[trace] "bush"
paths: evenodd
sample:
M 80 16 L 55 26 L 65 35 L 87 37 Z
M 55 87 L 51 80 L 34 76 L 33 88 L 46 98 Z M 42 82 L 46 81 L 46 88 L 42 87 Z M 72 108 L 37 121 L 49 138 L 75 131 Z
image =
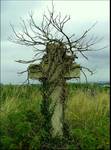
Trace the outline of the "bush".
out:
M 5 150 L 8 149 L 17 149 L 22 150 L 26 149 L 26 150 L 30 148 L 34 149 L 34 147 L 39 149 L 40 143 L 40 139 L 41 133 L 40 131 L 42 123 L 42 118 L 41 114 L 37 113 L 34 112 L 30 110 L 31 111 L 23 112 L 16 112 L 8 115 L 6 119 L 2 122 L 1 123 L 1 149 Z

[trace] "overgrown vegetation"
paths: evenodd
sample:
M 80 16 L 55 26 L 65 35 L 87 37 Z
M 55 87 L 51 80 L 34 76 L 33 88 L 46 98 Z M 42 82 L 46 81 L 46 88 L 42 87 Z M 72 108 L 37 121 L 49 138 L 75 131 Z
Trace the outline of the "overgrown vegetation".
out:
M 109 150 L 109 89 L 101 87 L 95 84 L 94 85 L 88 84 L 69 84 L 69 95 L 66 106 L 65 117 L 66 126 L 65 127 L 65 135 L 63 139 L 59 139 L 59 137 L 51 138 L 46 138 L 48 133 L 43 129 L 44 122 L 44 118 L 40 112 L 41 102 L 42 99 L 40 91 L 40 86 L 34 85 L 28 85 L 30 86 L 25 85 L 21 86 L 15 85 L 1 85 L 1 99 L 0 126 L 1 124 L 0 131 L 0 144 L 1 150 L 52 150 L 62 149 L 75 150 L 99 150 L 103 149 L 105 150 Z
M 48 13 L 44 13 L 40 24 L 39 25 L 33 14 L 34 13 L 29 13 L 29 19 L 27 20 L 22 19 L 20 24 L 21 28 L 21 32 L 15 29 L 14 25 L 11 25 L 13 33 L 13 35 L 8 39 L 12 42 L 22 45 L 32 47 L 33 50 L 35 50 L 35 54 L 32 60 L 27 61 L 25 60 L 17 60 L 16 62 L 24 64 L 30 64 L 25 71 L 19 72 L 21 74 L 28 72 L 27 80 L 29 83 L 29 79 L 35 79 L 40 80 L 43 88 L 42 92 L 41 111 L 40 111 L 44 119 L 44 124 L 43 126 L 47 136 L 43 140 L 43 141 L 47 139 L 52 139 L 52 137 L 61 137 L 62 140 L 65 135 L 65 129 L 64 129 L 66 125 L 65 120 L 65 106 L 67 98 L 66 80 L 69 80 L 75 78 L 77 79 L 80 78 L 80 72 L 82 72 L 87 82 L 87 77 L 84 71 L 87 70 L 92 75 L 94 72 L 85 66 L 82 66 L 82 64 L 77 64 L 77 60 L 80 53 L 87 61 L 88 59 L 85 53 L 99 50 L 106 48 L 106 46 L 98 49 L 94 46 L 102 40 L 96 36 L 96 37 L 88 35 L 91 30 L 96 24 L 95 23 L 81 34 L 82 35 L 78 36 L 74 33 L 69 34 L 65 31 L 65 27 L 66 23 L 70 20 L 70 16 L 62 14 L 62 13 L 57 11 L 57 14 L 55 11 L 54 4 L 52 0 L 52 9 L 48 9 Z M 45 150 L 48 147 L 44 147 Z

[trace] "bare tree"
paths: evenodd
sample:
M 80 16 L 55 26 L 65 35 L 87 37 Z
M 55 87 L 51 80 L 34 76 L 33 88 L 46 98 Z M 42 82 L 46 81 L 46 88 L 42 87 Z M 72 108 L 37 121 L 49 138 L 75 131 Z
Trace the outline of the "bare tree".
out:
M 38 55 L 41 53 L 47 53 L 46 49 L 45 48 L 47 45 L 47 44 L 52 42 L 63 43 L 66 47 L 65 52 L 69 54 L 74 58 L 77 58 L 77 53 L 79 53 L 86 59 L 88 59 L 84 52 L 91 51 L 95 51 L 95 49 L 94 50 L 93 46 L 101 40 L 96 37 L 91 37 L 91 38 L 87 40 L 86 38 L 89 32 L 96 24 L 95 22 L 90 28 L 88 28 L 79 38 L 75 37 L 75 34 L 73 34 L 69 36 L 64 32 L 64 27 L 66 23 L 70 20 L 70 16 L 66 16 L 62 18 L 61 13 L 60 13 L 57 15 L 55 15 L 55 12 L 53 4 L 52 5 L 52 11 L 48 10 L 49 14 L 49 16 L 43 15 L 43 18 L 40 26 L 37 25 L 33 18 L 33 14 L 31 12 L 29 15 L 30 19 L 28 21 L 28 27 L 25 20 L 21 19 L 21 25 L 22 31 L 20 32 L 18 32 L 15 30 L 13 25 L 11 25 L 15 37 L 11 36 L 10 35 L 9 40 L 17 44 L 29 46 L 31 46 L 36 50 L 35 59 L 29 61 L 19 60 L 16 62 L 23 63 L 30 63 L 35 62 L 38 60 L 42 59 L 43 58 L 38 58 Z M 38 47 L 40 46 L 44 46 L 44 48 L 45 49 L 39 49 Z M 103 49 L 106 47 L 103 47 L 99 49 L 96 49 L 97 50 Z M 88 69 L 86 68 L 82 67 L 80 68 L 83 69 Z
M 86 55 L 84 53 L 89 51 L 91 52 L 95 50 L 93 46 L 101 40 L 101 39 L 91 37 L 91 38 L 87 40 L 88 33 L 89 33 L 92 28 L 97 24 L 95 23 L 89 28 L 79 37 L 75 37 L 75 33 L 69 36 L 65 33 L 64 28 L 65 24 L 70 20 L 70 16 L 65 15 L 67 16 L 62 17 L 61 12 L 56 15 L 55 14 L 54 6 L 52 3 L 52 11 L 48 10 L 48 15 L 43 14 L 43 18 L 41 23 L 39 27 L 33 18 L 33 14 L 31 12 L 29 15 L 30 18 L 28 22 L 28 27 L 26 22 L 22 19 L 22 32 L 17 32 L 14 27 L 15 26 L 11 25 L 14 35 L 14 37 L 10 37 L 10 40 L 18 44 L 24 45 L 26 46 L 30 46 L 34 48 L 36 52 L 34 58 L 34 59 L 27 61 L 23 60 L 19 60 L 16 62 L 23 63 L 35 63 L 35 65 L 29 66 L 26 71 L 31 72 L 30 71 L 30 69 L 34 69 L 38 71 L 38 70 L 42 73 L 42 77 L 38 79 L 43 82 L 43 89 L 42 93 L 43 97 L 43 102 L 41 107 L 41 111 L 44 115 L 46 119 L 44 126 L 46 125 L 47 130 L 49 131 L 51 127 L 50 123 L 49 125 L 50 120 L 53 128 L 54 128 L 54 135 L 56 136 L 59 131 L 60 136 L 64 134 L 63 129 L 64 131 L 64 115 L 65 101 L 67 96 L 66 87 L 66 78 L 63 76 L 73 68 L 74 69 L 79 68 L 83 73 L 86 79 L 87 79 L 87 77 L 84 71 L 85 70 L 89 71 L 92 75 L 94 73 L 88 68 L 78 65 L 73 66 L 73 64 L 76 64 L 77 54 L 79 53 L 86 59 L 88 59 Z M 40 61 L 40 65 L 36 64 L 36 63 L 39 59 Z M 104 48 L 106 47 L 101 47 L 103 48 L 97 49 L 99 50 Z M 51 99 L 54 99 L 52 103 Z M 58 118 L 58 122 L 56 119 L 54 118 Z M 25 71 L 24 71 L 20 73 L 24 73 Z M 59 98 L 59 102 L 57 102 L 58 100 Z M 43 112 L 47 112 L 46 114 Z

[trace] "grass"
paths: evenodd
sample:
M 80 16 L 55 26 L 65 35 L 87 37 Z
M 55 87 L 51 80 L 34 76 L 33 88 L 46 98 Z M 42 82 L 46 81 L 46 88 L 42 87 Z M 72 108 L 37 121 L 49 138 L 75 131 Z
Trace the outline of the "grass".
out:
M 94 85 L 82 84 L 69 84 L 68 87 L 69 96 L 66 105 L 65 118 L 68 128 L 68 136 L 64 138 L 64 142 L 61 143 L 60 139 L 53 139 L 48 143 L 50 146 L 49 150 L 53 149 L 57 150 L 60 146 L 62 149 L 75 150 L 109 150 L 109 89 L 101 87 L 95 84 Z M 41 141 L 43 136 L 44 138 L 45 133 L 42 126 L 43 118 L 40 112 L 40 106 L 42 97 L 40 91 L 40 86 L 32 85 L 28 86 L 24 85 L 25 86 L 11 85 L 1 85 L 1 107 L 0 116 L 1 128 L 0 132 L 1 140 L 0 146 L 2 150 L 41 150 Z

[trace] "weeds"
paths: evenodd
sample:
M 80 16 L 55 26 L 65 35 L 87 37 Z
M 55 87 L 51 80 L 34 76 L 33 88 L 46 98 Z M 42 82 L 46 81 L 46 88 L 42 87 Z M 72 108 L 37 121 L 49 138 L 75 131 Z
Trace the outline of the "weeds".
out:
M 43 150 L 41 149 L 49 150 L 53 149 L 55 150 L 59 149 L 78 150 L 101 150 L 99 149 L 109 150 L 109 89 L 105 89 L 97 85 L 75 84 L 69 84 L 69 95 L 66 106 L 65 117 L 65 121 L 67 126 L 65 132 L 67 128 L 66 136 L 62 140 L 57 137 L 52 139 L 48 138 L 47 141 L 43 141 L 46 134 L 43 128 L 44 122 L 44 117 L 40 114 L 41 99 L 40 86 L 33 85 L 27 86 L 1 85 L 1 104 L 0 120 L 1 128 L 0 132 L 1 140 L 0 144 L 1 150 Z

